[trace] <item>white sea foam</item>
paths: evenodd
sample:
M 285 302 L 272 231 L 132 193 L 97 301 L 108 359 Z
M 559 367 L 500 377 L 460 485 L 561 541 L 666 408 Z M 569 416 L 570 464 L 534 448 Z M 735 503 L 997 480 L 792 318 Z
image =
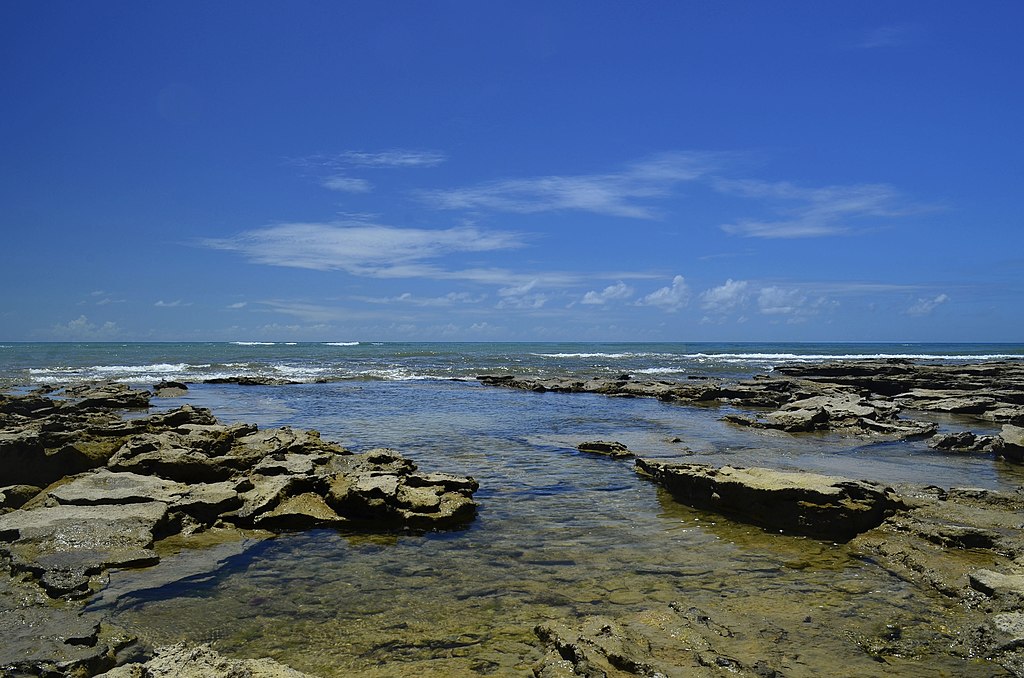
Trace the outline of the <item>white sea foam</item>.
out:
M 328 369 L 323 367 L 286 365 L 271 365 L 270 368 L 278 374 L 293 380 L 312 379 L 321 377 L 328 373 Z
M 355 376 L 363 378 L 378 379 L 385 381 L 407 381 L 434 380 L 444 378 L 436 375 L 431 375 L 423 374 L 400 368 L 381 368 L 377 369 L 371 369 L 358 372 Z
M 234 345 L 245 346 L 268 346 L 275 345 L 275 342 L 244 341 L 229 342 Z
M 87 368 L 99 373 L 122 373 L 145 372 L 175 373 L 184 371 L 195 366 L 185 363 L 178 363 L 174 364 L 162 363 L 157 364 L 143 365 L 124 365 L 96 366 Z
M 891 359 L 967 361 L 1008 359 L 1024 357 L 1018 354 L 983 354 L 979 355 L 947 354 L 876 353 L 872 354 L 806 354 L 784 353 L 697 353 L 680 355 L 681 358 L 691 358 L 701 360 L 717 360 L 737 362 L 753 361 L 788 362 L 813 362 L 829 360 L 868 360 Z
M 636 370 L 634 371 L 638 374 L 678 374 L 688 371 L 682 368 L 664 367 L 653 367 L 651 368 L 647 368 Z
M 596 353 L 531 353 L 531 355 L 544 358 L 585 358 L 589 359 L 598 358 L 616 359 L 639 358 L 670 356 L 673 354 L 665 354 L 638 352 L 614 353 L 604 353 L 598 352 Z
M 331 346 L 355 346 L 361 343 L 357 341 L 352 342 L 326 342 L 322 345 Z

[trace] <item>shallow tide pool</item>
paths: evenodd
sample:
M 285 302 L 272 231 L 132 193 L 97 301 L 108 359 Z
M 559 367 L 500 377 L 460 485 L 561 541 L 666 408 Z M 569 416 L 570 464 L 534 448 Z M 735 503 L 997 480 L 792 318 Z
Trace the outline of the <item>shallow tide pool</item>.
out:
M 164 402 L 169 407 L 185 403 L 211 408 L 221 421 L 315 429 L 357 452 L 380 446 L 394 447 L 426 470 L 472 475 L 480 482 L 478 518 L 465 529 L 442 533 L 370 535 L 321 530 L 286 534 L 257 544 L 228 559 L 223 567 L 189 580 L 104 601 L 115 622 L 157 645 L 179 641 L 209 642 L 229 656 L 272 657 L 302 671 L 324 676 L 378 676 L 527 675 L 543 652 L 532 630 L 538 623 L 597 614 L 615 618 L 662 610 L 673 604 L 696 607 L 735 630 L 734 644 L 789 676 L 829 674 L 829 667 L 842 666 L 850 675 L 992 675 L 994 666 L 952 658 L 943 650 L 955 642 L 943 625 L 944 602 L 895 578 L 846 546 L 769 532 L 685 507 L 633 471 L 632 463 L 578 453 L 574 447 L 585 440 L 620 440 L 641 456 L 713 463 L 799 468 L 873 480 L 1009 489 L 1023 483 L 1019 471 L 988 458 L 953 457 L 932 452 L 922 442 L 884 443 L 833 436 L 799 437 L 740 429 L 719 421 L 724 409 L 684 407 L 651 400 L 511 391 L 454 381 L 392 382 L 368 381 L 269 387 L 192 386 L 186 397 Z M 915 647 L 934 649 L 933 655 L 905 658 L 898 667 L 878 663 L 863 649 L 864 641 L 897 626 Z M 201 558 L 187 551 L 150 569 L 170 568 L 176 559 Z M 147 573 L 112 573 L 112 589 L 121 579 Z

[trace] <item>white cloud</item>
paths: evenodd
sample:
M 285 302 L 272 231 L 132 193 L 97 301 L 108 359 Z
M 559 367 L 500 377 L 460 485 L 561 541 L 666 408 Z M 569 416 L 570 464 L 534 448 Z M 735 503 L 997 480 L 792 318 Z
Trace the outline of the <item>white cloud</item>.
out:
M 581 303 L 595 305 L 603 305 L 610 301 L 628 298 L 634 293 L 633 288 L 620 281 L 615 284 L 607 287 L 602 292 L 592 291 L 587 292 L 582 298 Z
M 550 298 L 547 294 L 535 291 L 540 284 L 539 279 L 533 279 L 527 282 L 499 289 L 498 294 L 500 299 L 495 308 L 539 309 L 543 307 Z
M 441 164 L 448 158 L 440 152 L 397 149 L 375 152 L 347 151 L 332 157 L 336 163 L 358 166 L 373 167 L 431 167 Z
M 690 290 L 682 275 L 676 275 L 670 286 L 663 287 L 642 298 L 637 304 L 660 307 L 667 311 L 674 312 L 685 306 L 689 302 Z
M 919 298 L 917 302 L 910 307 L 907 311 L 908 315 L 921 316 L 930 314 L 939 306 L 949 301 L 949 296 L 944 293 L 930 299 Z
M 190 302 L 184 302 L 180 299 L 170 302 L 166 302 L 162 300 L 158 300 L 153 306 L 160 307 L 169 308 L 186 306 L 190 306 L 193 304 Z
M 105 340 L 116 338 L 121 331 L 117 324 L 109 321 L 99 325 L 89 321 L 84 314 L 66 323 L 52 326 L 47 333 L 51 338 L 60 340 L 79 341 Z
M 328 189 L 341 192 L 354 193 L 367 193 L 373 190 L 372 184 L 367 180 L 360 178 L 350 177 L 342 175 L 334 175 L 321 180 L 321 186 Z
M 548 295 L 540 293 L 517 296 L 508 296 L 499 300 L 495 307 L 499 309 L 539 309 L 543 307 L 549 299 Z
M 717 179 L 714 183 L 716 190 L 727 194 L 766 201 L 781 218 L 768 220 L 744 219 L 720 227 L 728 233 L 749 237 L 774 238 L 794 238 L 846 234 L 858 220 L 873 217 L 899 217 L 921 211 L 923 207 L 908 205 L 894 188 L 883 184 L 868 184 L 814 188 L 803 188 L 788 182 L 767 182 L 752 180 L 733 180 Z
M 226 308 L 233 309 L 239 309 L 243 308 L 247 306 L 247 302 L 238 302 L 231 304 Z
M 485 295 L 475 295 L 465 292 L 453 292 L 437 297 L 419 297 L 407 292 L 395 297 L 376 298 L 372 297 L 356 297 L 355 300 L 378 304 L 405 304 L 423 307 L 444 307 L 462 304 L 474 304 L 479 303 L 485 299 Z
M 695 180 L 707 174 L 717 163 L 710 154 L 690 153 L 669 153 L 634 163 L 621 172 L 590 175 L 549 176 L 501 180 L 464 188 L 422 192 L 423 199 L 440 209 L 479 209 L 519 213 L 533 213 L 562 210 L 576 210 L 621 217 L 648 219 L 657 217 L 657 211 L 644 200 L 669 196 L 675 184 Z
M 522 245 L 518 235 L 507 232 L 485 232 L 467 226 L 442 230 L 403 228 L 355 222 L 351 223 L 288 223 L 248 231 L 231 238 L 205 240 L 201 243 L 210 248 L 238 252 L 254 263 L 319 270 L 341 270 L 351 274 L 378 277 L 458 277 L 421 262 L 460 252 L 482 252 L 514 248 Z
M 724 284 L 707 290 L 701 294 L 701 305 L 706 310 L 720 313 L 724 313 L 736 308 L 745 302 L 748 294 L 749 283 L 745 281 L 735 281 L 729 278 Z
M 839 303 L 823 295 L 811 296 L 798 286 L 785 288 L 778 286 L 766 286 L 759 291 L 757 303 L 760 314 L 769 315 L 786 316 L 789 322 L 801 322 L 824 311 L 837 308 Z
M 319 170 L 336 171 L 357 167 L 370 168 L 401 168 L 432 167 L 445 162 L 447 158 L 442 152 L 402 149 L 391 149 L 380 151 L 359 151 L 351 150 L 333 154 L 317 154 L 289 160 L 291 164 Z
M 807 303 L 807 296 L 797 289 L 787 289 L 775 286 L 761 288 L 758 298 L 758 306 L 761 313 L 768 315 L 791 315 L 801 312 Z

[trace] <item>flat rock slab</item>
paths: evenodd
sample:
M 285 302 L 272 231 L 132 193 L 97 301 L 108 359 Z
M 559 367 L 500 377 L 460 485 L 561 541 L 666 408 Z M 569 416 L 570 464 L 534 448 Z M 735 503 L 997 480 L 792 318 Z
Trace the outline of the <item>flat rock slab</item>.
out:
M 183 484 L 153 476 L 146 476 L 129 472 L 114 472 L 103 468 L 93 472 L 82 475 L 47 491 L 48 496 L 63 505 L 89 505 L 143 503 L 156 501 L 172 503 L 186 493 L 189 488 Z
M 167 516 L 168 505 L 160 501 L 119 505 L 80 506 L 74 505 L 15 511 L 0 517 L 0 552 L 6 552 L 12 559 L 17 569 L 30 571 L 40 575 L 40 582 L 53 596 L 86 590 L 89 576 L 109 567 L 154 564 L 158 559 L 151 547 L 158 526 Z
M 99 615 L 84 613 L 75 605 L 53 602 L 33 585 L 8 577 L 0 578 L 0 676 L 79 676 L 90 675 L 113 666 L 117 660 L 116 653 L 131 641 L 131 637 L 103 623 Z
M 877 526 L 904 505 L 892 489 L 876 483 L 803 472 L 782 472 L 764 468 L 716 467 L 704 464 L 679 464 L 637 459 L 636 464 L 637 471 L 650 477 L 663 486 L 679 501 L 693 507 L 715 511 L 739 520 L 790 533 L 837 541 L 847 541 L 857 535 Z

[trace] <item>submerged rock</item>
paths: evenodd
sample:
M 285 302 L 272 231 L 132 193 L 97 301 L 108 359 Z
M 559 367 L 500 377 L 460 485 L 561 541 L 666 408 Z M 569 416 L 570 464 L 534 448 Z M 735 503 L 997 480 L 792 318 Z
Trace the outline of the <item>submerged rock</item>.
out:
M 130 657 L 134 639 L 129 634 L 104 622 L 100 615 L 81 611 L 79 606 L 51 601 L 36 587 L 10 577 L 2 577 L 0 584 L 0 675 L 16 678 L 32 676 L 90 676 L 108 669 Z
M 546 649 L 546 655 L 534 666 L 533 673 L 536 678 L 568 678 L 574 676 L 616 678 L 629 676 L 707 678 L 726 676 L 774 678 L 784 675 L 772 666 L 772 661 L 750 654 L 753 648 L 751 643 L 740 639 L 734 631 L 697 607 L 674 601 L 664 607 L 647 610 L 617 619 L 600 616 L 591 616 L 564 622 L 548 622 L 535 627 L 534 632 Z M 769 644 L 765 643 L 761 650 L 769 650 Z
M 591 441 L 579 444 L 577 447 L 578 451 L 607 456 L 614 459 L 620 459 L 631 458 L 635 456 L 628 448 L 625 444 L 615 441 Z
M 636 459 L 636 470 L 664 486 L 678 501 L 690 506 L 714 511 L 739 520 L 790 533 L 844 542 L 876 526 L 904 505 L 892 489 L 876 483 L 810 473 L 776 471 L 764 468 L 716 467 L 704 464 L 682 464 Z
M 145 663 L 127 664 L 98 675 L 107 678 L 310 678 L 310 674 L 302 673 L 272 659 L 230 659 L 218 653 L 207 645 L 190 646 L 184 643 L 157 649 L 154 657 Z

